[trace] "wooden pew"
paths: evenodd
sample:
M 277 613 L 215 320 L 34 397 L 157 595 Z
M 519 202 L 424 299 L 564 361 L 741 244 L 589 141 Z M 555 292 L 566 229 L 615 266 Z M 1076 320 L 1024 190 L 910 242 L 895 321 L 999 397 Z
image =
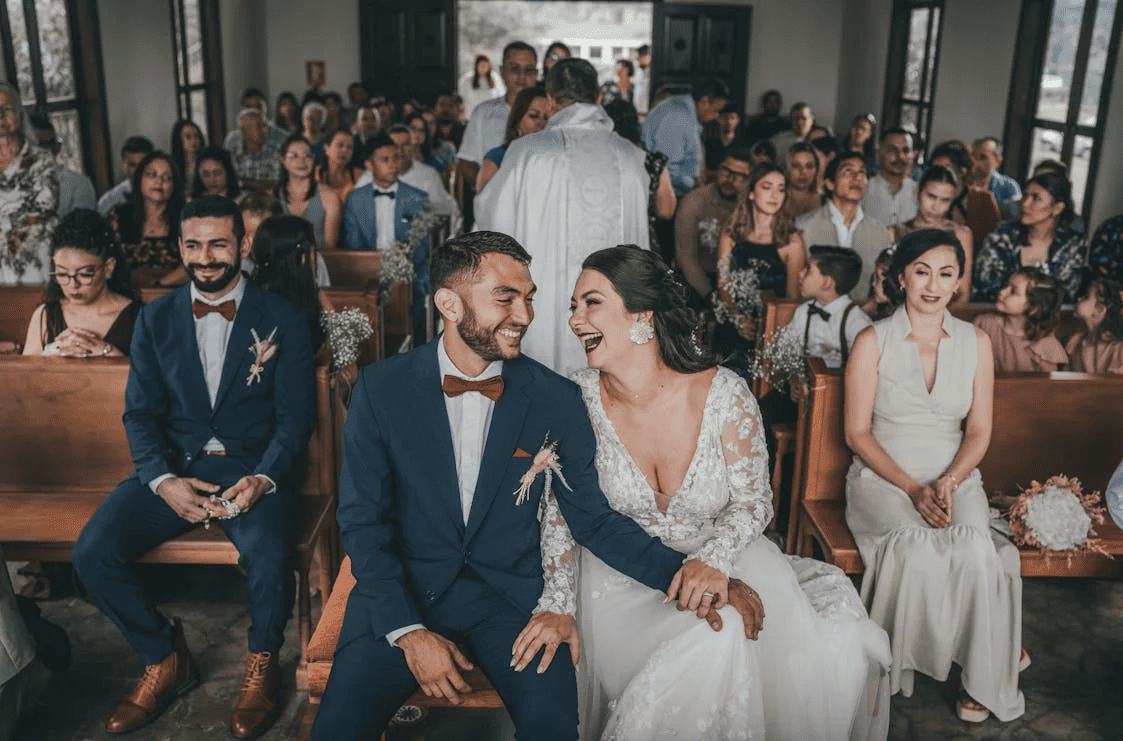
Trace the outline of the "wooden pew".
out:
M 992 441 L 979 468 L 988 493 L 1013 497 L 1032 480 L 1043 481 L 1051 475 L 1063 474 L 1081 479 L 1086 491 L 1105 489 L 1119 460 L 1110 443 L 1123 437 L 1123 377 L 1076 374 L 1001 374 L 995 381 Z M 845 476 L 853 456 L 845 444 L 843 428 L 843 380 L 841 372 L 828 370 L 819 358 L 808 360 L 812 378 L 802 459 L 800 498 L 801 512 L 795 550 L 801 555 L 812 556 L 813 543 L 818 543 L 826 559 L 851 574 L 863 573 L 864 565 L 844 520 Z M 1022 576 L 1123 577 L 1123 559 L 1094 555 L 1073 557 L 1070 566 L 1064 557 L 1044 558 L 1036 549 L 1020 548 Z M 1123 532 L 1107 517 L 1096 529 L 1108 553 L 1123 557 Z
M 0 505 L 6 513 L 0 520 L 0 540 L 10 560 L 69 561 L 77 537 L 99 504 L 134 468 L 122 421 L 124 394 L 129 368 L 127 359 L 74 359 L 12 356 L 0 358 L 0 422 L 6 430 L 4 444 L 0 446 Z M 305 479 L 299 495 L 300 526 L 297 541 L 297 597 L 302 663 L 312 632 L 309 574 L 315 548 L 321 547 L 321 586 L 326 595 L 338 570 L 338 554 L 331 537 L 336 495 L 335 436 L 332 392 L 326 367 L 316 370 L 316 428 L 307 450 Z M 198 527 L 153 549 L 140 560 L 151 563 L 238 564 L 238 552 L 219 527 Z
M 379 275 L 382 257 L 377 250 L 349 250 L 342 249 L 321 252 L 327 265 L 333 288 L 357 290 L 372 294 L 371 306 L 381 309 L 378 314 L 379 322 L 376 331 L 381 341 L 379 359 L 396 353 L 411 336 L 412 329 L 411 316 L 412 287 L 407 283 L 399 283 L 392 287 L 384 302 L 379 299 Z

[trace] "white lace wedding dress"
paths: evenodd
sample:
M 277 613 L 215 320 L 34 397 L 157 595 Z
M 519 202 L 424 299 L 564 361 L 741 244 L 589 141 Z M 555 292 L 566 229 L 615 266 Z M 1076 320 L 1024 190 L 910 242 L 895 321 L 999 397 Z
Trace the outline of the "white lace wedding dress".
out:
M 601 484 L 613 508 L 629 516 L 664 543 L 747 583 L 760 594 L 766 616 L 758 641 L 746 640 L 740 616 L 730 605 L 720 611 L 726 627 L 717 633 L 693 614 L 662 603 L 665 596 L 616 572 L 590 553 L 580 549 L 576 606 L 582 646 L 579 674 L 581 738 L 620 741 L 755 739 L 813 741 L 887 738 L 889 707 L 886 668 L 891 660 L 887 633 L 870 621 L 854 587 L 841 571 L 822 562 L 786 556 L 761 534 L 772 513 L 765 444 L 757 404 L 742 379 L 727 369 L 718 369 L 707 398 L 699 440 L 683 484 L 671 499 L 666 514 L 658 511 L 651 488 L 618 437 L 601 404 L 598 372 L 587 368 L 572 376 L 582 389 L 598 444 L 596 459 Z M 544 527 L 543 551 L 547 585 L 540 608 L 565 609 L 571 583 L 566 534 Z M 546 522 L 557 519 L 556 509 L 548 508 Z

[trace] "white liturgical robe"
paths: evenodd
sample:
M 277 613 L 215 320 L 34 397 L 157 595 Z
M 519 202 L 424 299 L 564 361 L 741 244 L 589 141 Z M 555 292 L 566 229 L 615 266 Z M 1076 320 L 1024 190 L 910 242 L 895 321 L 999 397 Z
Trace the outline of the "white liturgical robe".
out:
M 523 352 L 564 376 L 586 365 L 584 349 L 568 328 L 569 302 L 585 256 L 597 250 L 627 243 L 649 249 L 648 200 L 649 177 L 644 166 L 645 152 L 613 132 L 613 123 L 601 106 L 576 102 L 555 113 L 544 130 L 513 141 L 497 174 L 476 198 L 477 228 L 509 234 L 525 247 L 532 257 L 531 272 L 538 289 L 535 301 L 535 317 L 522 343 Z

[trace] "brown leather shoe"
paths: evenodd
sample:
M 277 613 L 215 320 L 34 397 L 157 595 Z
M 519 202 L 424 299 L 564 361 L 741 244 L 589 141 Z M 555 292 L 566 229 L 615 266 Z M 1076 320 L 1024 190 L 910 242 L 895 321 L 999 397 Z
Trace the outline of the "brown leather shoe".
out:
M 146 666 L 144 674 L 129 694 L 115 707 L 104 725 L 109 733 L 125 733 L 136 730 L 148 724 L 162 713 L 174 699 L 197 686 L 200 680 L 198 669 L 187 648 L 181 623 L 177 618 L 174 622 L 174 650 L 159 663 Z
M 251 653 L 247 654 L 241 688 L 230 721 L 230 730 L 236 738 L 253 739 L 269 728 L 275 720 L 279 705 L 276 697 L 279 674 L 276 656 L 270 652 Z

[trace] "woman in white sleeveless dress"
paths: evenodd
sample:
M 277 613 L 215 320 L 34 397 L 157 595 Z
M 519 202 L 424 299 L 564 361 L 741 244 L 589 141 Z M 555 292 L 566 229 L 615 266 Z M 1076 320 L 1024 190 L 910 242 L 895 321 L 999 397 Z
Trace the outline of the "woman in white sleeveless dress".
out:
M 580 551 L 577 611 L 582 650 L 579 671 L 581 738 L 645 741 L 660 739 L 788 739 L 801 741 L 885 738 L 888 732 L 887 637 L 866 615 L 854 587 L 838 569 L 816 561 L 789 558 L 761 534 L 772 513 L 764 437 L 757 405 L 744 382 L 693 342 L 694 316 L 685 306 L 685 290 L 655 254 L 629 245 L 600 251 L 587 257 L 574 293 L 571 327 L 586 349 L 590 368 L 576 372 L 598 443 L 596 463 L 608 502 L 669 545 L 747 584 L 759 594 L 766 616 L 757 640 L 748 640 L 731 605 L 720 609 L 726 627 L 718 633 L 694 615 L 664 604 L 664 596 L 617 573 L 590 553 Z M 565 546 L 547 535 L 543 545 L 549 590 L 567 581 L 556 573 L 566 569 Z
M 953 662 L 961 665 L 963 690 L 956 708 L 960 719 L 981 722 L 991 713 L 1004 722 L 1024 714 L 1024 699 L 1018 688 L 1018 669 L 1029 661 L 1021 651 L 1021 583 L 1017 549 L 988 527 L 988 503 L 977 467 L 989 445 L 993 394 L 993 365 L 988 337 L 946 311 L 964 270 L 964 251 L 952 232 L 930 229 L 907 234 L 895 250 L 884 286 L 904 295 L 902 307 L 858 336 L 846 370 L 845 426 L 847 441 L 856 454 L 848 476 L 846 520 L 866 565 L 861 593 L 872 618 L 888 631 L 892 645 L 891 691 L 911 695 L 916 670 L 944 681 Z

